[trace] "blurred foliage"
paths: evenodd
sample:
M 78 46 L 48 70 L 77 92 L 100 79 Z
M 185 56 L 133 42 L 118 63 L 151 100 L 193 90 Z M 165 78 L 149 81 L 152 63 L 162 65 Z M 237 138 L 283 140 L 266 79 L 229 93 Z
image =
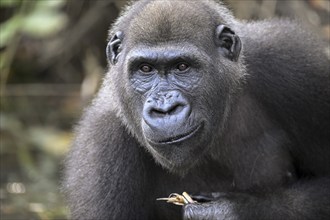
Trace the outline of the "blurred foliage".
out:
M 48 1 L 33 1 L 11 0 L 2 0 L 0 3 L 0 7 L 15 7 L 19 6 L 19 12 L 14 15 L 8 20 L 1 24 L 0 43 L 0 47 L 7 45 L 14 36 L 19 32 L 27 33 L 32 36 L 42 38 L 58 32 L 58 30 L 63 28 L 67 21 L 67 16 L 63 13 L 58 10 L 65 2 L 64 0 Z
M 0 180 L 0 219 L 67 219 L 68 212 L 60 192 L 60 178 L 63 166 L 63 158 L 69 147 L 72 137 L 72 128 L 80 114 L 82 106 L 92 97 L 96 90 L 105 68 L 104 48 L 106 44 L 108 27 L 118 14 L 117 6 L 111 1 L 96 1 L 36 0 L 0 0 L 0 61 L 1 97 L 0 134 L 0 163 L 1 167 Z
M 97 89 L 106 67 L 105 51 L 108 27 L 118 15 L 119 10 L 127 2 L 123 0 L 0 0 L 0 99 L 0 163 L 1 167 L 0 180 L 0 219 L 67 219 L 68 212 L 60 192 L 60 180 L 62 169 L 63 158 L 69 147 L 72 136 L 72 128 L 77 121 L 82 111 L 82 107 L 88 103 Z M 260 19 L 277 16 L 292 17 L 297 18 L 321 35 L 325 40 L 330 40 L 329 16 L 330 10 L 329 0 L 293 0 L 289 1 L 271 0 L 224 0 L 238 18 L 247 19 Z
M 58 9 L 65 4 L 65 0 L 45 1 L 4 0 L 0 0 L 0 8 L 7 8 L 15 10 L 15 13 L 0 25 L 0 48 L 6 48 L 8 49 L 0 54 L 1 62 L 0 61 L 1 79 L 1 85 L 3 86 L 6 82 L 13 57 L 15 54 L 16 49 L 20 36 L 25 34 L 37 38 L 44 38 L 56 33 L 66 25 L 67 21 L 67 16 Z

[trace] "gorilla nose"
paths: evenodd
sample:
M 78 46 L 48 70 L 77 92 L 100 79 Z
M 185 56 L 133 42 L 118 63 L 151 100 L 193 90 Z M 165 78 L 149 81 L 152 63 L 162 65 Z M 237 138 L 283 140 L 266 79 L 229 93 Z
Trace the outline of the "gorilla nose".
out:
M 166 105 L 159 107 L 152 108 L 149 113 L 151 118 L 157 119 L 158 118 L 163 118 L 173 116 L 179 116 L 181 112 L 183 112 L 184 109 L 186 107 L 184 106 L 179 103 L 174 103 L 170 105 Z
M 188 117 L 190 113 L 190 107 L 188 101 L 177 91 L 169 91 L 171 92 L 159 93 L 148 98 L 144 106 L 143 115 L 144 120 L 150 127 L 155 128 L 162 128 L 160 127 L 168 128 L 185 122 Z

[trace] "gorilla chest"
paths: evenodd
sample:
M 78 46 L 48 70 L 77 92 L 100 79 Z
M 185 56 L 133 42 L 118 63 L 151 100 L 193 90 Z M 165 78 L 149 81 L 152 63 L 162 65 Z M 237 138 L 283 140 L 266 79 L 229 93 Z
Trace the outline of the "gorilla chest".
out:
M 237 158 L 228 166 L 224 167 L 209 161 L 208 163 L 197 167 L 183 177 L 174 175 L 167 172 L 159 177 L 155 188 L 159 188 L 166 195 L 174 192 L 181 193 L 185 191 L 189 193 L 202 192 L 222 192 L 240 190 L 250 190 L 264 188 L 267 186 L 268 189 L 279 185 L 287 184 L 295 179 L 295 173 L 292 165 L 286 154 L 273 152 L 273 155 L 269 155 L 264 152 L 255 155 L 246 153 L 244 155 L 244 159 L 237 155 Z

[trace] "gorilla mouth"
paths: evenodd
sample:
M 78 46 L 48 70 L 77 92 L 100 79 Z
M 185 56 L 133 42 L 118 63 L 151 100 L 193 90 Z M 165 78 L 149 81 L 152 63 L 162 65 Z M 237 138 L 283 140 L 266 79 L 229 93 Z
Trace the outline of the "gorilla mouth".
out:
M 180 142 L 190 138 L 191 137 L 202 127 L 202 124 L 200 124 L 194 127 L 190 130 L 188 132 L 175 136 L 167 138 L 163 140 L 151 141 L 154 142 L 156 144 L 171 144 Z

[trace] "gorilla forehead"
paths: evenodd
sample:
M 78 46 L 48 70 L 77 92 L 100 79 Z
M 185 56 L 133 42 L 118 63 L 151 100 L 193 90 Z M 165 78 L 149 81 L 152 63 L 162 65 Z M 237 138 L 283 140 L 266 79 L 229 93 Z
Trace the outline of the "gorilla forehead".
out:
M 192 1 L 188 5 L 186 1 L 177 1 L 157 0 L 149 3 L 144 6 L 139 13 L 139 15 L 134 17 L 127 32 L 130 34 L 129 39 L 132 39 L 133 43 L 143 42 L 146 43 L 155 43 L 171 41 L 186 41 L 190 39 L 194 40 L 194 42 L 209 41 L 213 36 L 217 22 L 208 11 L 208 8 L 204 8 L 203 1 Z

